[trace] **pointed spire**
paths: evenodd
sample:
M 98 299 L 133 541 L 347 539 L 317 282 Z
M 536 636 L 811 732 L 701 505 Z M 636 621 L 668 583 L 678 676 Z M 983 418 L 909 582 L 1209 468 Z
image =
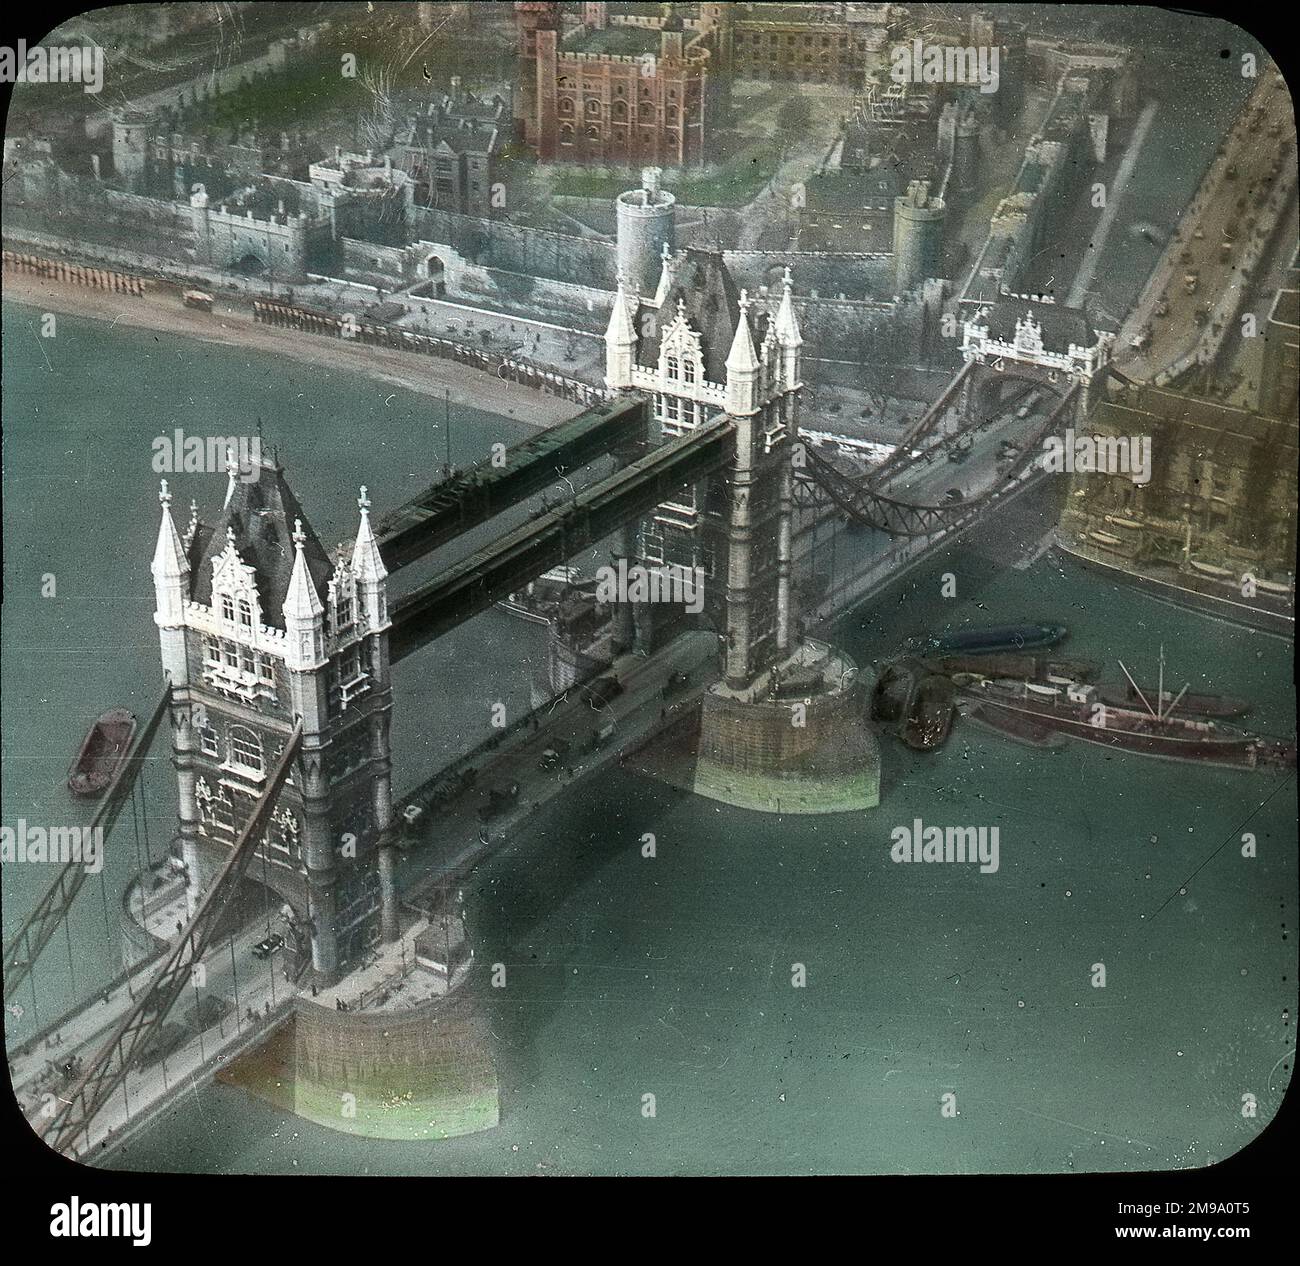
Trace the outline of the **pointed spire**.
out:
M 167 482 L 163 479 L 159 496 L 162 509 L 161 519 L 156 546 L 150 569 L 154 581 L 156 604 L 154 619 L 159 628 L 178 628 L 184 624 L 184 609 L 189 596 L 190 568 L 183 544 L 177 531 L 170 509 L 172 498 Z
M 739 317 L 732 345 L 726 361 L 726 368 L 729 374 L 744 373 L 754 373 L 759 367 L 759 363 L 755 350 L 749 325 L 748 314 L 750 303 L 747 290 L 741 290 L 739 301 Z
M 786 267 L 783 280 L 784 284 L 782 297 L 775 320 L 776 333 L 782 344 L 787 347 L 801 346 L 803 342 L 792 300 L 792 276 L 789 267 Z
M 296 519 L 292 538 L 295 546 L 295 556 L 293 568 L 283 608 L 286 625 L 291 621 L 310 624 L 323 614 L 324 607 L 312 581 L 307 565 L 304 550 L 306 538 L 301 519 Z
M 367 494 L 367 487 L 362 485 L 357 503 L 360 511 L 360 525 L 352 553 L 351 564 L 353 574 L 359 582 L 376 583 L 385 579 L 388 573 L 379 550 L 369 518 L 370 501 Z
M 626 347 L 635 345 L 636 339 L 629 313 L 626 293 L 620 281 L 615 302 L 612 309 L 605 336 L 607 347 Z
M 668 243 L 664 242 L 661 249 L 661 271 L 653 302 L 661 309 L 672 287 L 673 277 L 673 260 L 671 248 Z
M 190 518 L 183 539 L 187 550 L 192 544 L 195 538 L 199 524 L 197 501 L 192 499 L 190 505 Z
M 183 545 L 172 516 L 170 506 L 173 499 L 165 479 L 161 483 L 159 498 L 162 508 L 161 522 L 154 556 L 151 566 L 151 572 L 156 582 L 163 579 L 172 580 L 188 576 L 190 570 Z

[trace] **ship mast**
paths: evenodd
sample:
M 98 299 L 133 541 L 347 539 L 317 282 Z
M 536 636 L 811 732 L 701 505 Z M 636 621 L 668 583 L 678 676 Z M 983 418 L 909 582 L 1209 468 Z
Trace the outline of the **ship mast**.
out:
M 1157 720 L 1163 719 L 1163 699 L 1164 695 L 1163 688 L 1164 667 L 1165 661 L 1163 643 L 1160 644 L 1158 685 L 1157 694 Z
M 1121 660 L 1117 660 L 1118 665 L 1124 673 L 1132 689 L 1147 710 L 1155 719 L 1159 719 L 1158 714 L 1153 710 L 1140 689 L 1134 681 L 1131 675 Z

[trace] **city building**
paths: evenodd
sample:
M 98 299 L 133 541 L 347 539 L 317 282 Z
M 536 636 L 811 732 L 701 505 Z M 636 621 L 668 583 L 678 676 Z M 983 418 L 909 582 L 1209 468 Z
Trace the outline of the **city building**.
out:
M 411 118 L 392 152 L 397 163 L 416 183 L 415 199 L 419 205 L 489 218 L 498 212 L 502 201 L 494 196 L 497 160 L 509 138 L 512 124 L 509 103 L 498 94 L 486 101 L 465 90 L 459 77 L 453 77 L 450 91 L 429 104 L 426 111 Z
M 516 96 L 516 111 L 524 139 L 541 159 L 606 165 L 679 167 L 703 161 L 710 113 L 711 29 L 690 30 L 670 5 L 667 14 L 634 24 L 612 21 L 606 4 L 583 4 L 581 25 L 565 33 L 558 4 L 517 3 L 520 84 Z M 719 11 L 727 6 L 715 5 L 704 8 Z

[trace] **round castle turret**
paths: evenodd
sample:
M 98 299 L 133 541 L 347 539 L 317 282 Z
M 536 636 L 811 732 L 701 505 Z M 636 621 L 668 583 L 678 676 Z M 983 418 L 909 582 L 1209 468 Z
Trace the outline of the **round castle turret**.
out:
M 900 295 L 910 290 L 927 278 L 939 275 L 945 210 L 944 200 L 930 196 L 929 185 L 927 181 L 911 181 L 906 194 L 895 198 L 893 236 L 895 263 L 895 292 Z
M 675 249 L 675 196 L 659 188 L 660 169 L 651 167 L 642 171 L 642 188 L 623 192 L 616 200 L 617 228 L 617 275 L 624 288 L 639 297 L 654 295 L 660 277 L 664 244 L 671 250 Z
M 114 168 L 119 177 L 132 189 L 139 188 L 145 173 L 148 150 L 149 115 L 135 110 L 128 110 L 115 116 L 113 122 L 112 156 Z

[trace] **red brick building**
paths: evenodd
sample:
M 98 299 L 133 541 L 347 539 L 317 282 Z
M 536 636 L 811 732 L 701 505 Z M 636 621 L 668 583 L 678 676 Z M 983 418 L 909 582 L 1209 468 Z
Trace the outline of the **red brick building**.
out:
M 580 24 L 565 33 L 559 4 L 517 2 L 516 6 L 521 82 L 515 105 L 525 140 L 543 161 L 572 161 L 596 165 L 677 167 L 703 161 L 711 53 L 709 31 L 688 28 L 678 16 L 609 14 L 605 3 L 583 4 Z M 665 6 L 643 6 L 660 11 Z

